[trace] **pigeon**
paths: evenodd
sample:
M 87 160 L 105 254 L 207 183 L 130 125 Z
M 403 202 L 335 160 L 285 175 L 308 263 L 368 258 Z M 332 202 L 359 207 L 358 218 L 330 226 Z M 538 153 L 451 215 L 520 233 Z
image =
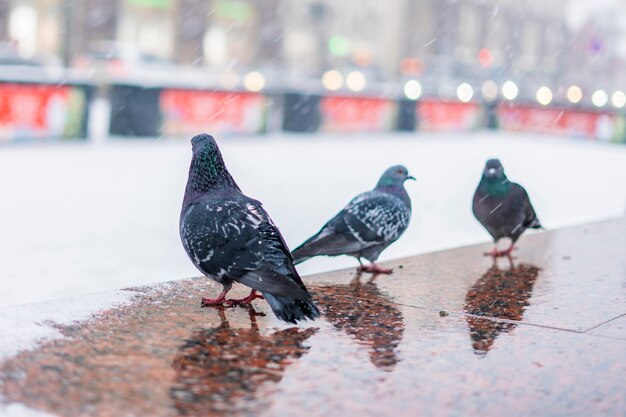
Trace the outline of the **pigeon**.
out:
M 502 165 L 498 159 L 489 159 L 486 163 L 481 180 L 474 194 L 472 208 L 475 217 L 493 238 L 496 245 L 491 252 L 485 253 L 494 257 L 510 255 L 518 238 L 527 228 L 539 229 L 543 228 L 539 221 L 526 191 L 521 185 L 509 181 L 506 176 Z M 512 240 L 508 249 L 500 251 L 497 248 L 497 242 L 502 238 L 508 238 Z
M 382 273 L 390 274 L 393 270 L 380 267 L 376 262 L 381 252 L 398 239 L 408 227 L 411 214 L 411 202 L 403 184 L 407 180 L 415 180 L 404 166 L 398 165 L 387 169 L 382 176 L 373 190 L 358 195 L 334 217 L 322 227 L 320 231 L 297 248 L 292 253 L 296 265 L 315 256 L 330 256 L 349 255 L 355 257 L 360 264 L 359 271 L 363 272 Z M 361 258 L 367 259 L 371 264 L 367 266 L 363 265 Z
M 244 195 L 227 169 L 216 142 L 211 135 L 201 134 L 191 139 L 193 154 L 180 217 L 179 230 L 184 249 L 195 266 L 205 275 L 223 286 L 223 290 L 216 299 L 202 298 L 202 306 L 217 305 L 249 305 L 255 298 L 264 298 L 279 319 L 294 324 L 301 320 L 318 318 L 320 314 L 294 266 L 290 252 L 280 232 L 259 201 Z M 225 299 L 226 295 L 235 281 L 252 288 L 250 295 L 241 299 Z

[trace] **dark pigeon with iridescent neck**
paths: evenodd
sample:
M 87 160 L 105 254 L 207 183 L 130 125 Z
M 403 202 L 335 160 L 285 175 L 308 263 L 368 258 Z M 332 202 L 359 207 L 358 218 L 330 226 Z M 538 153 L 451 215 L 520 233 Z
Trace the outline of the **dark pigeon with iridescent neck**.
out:
M 492 236 L 496 245 L 501 238 L 511 238 L 510 248 L 499 252 L 496 247 L 487 254 L 493 256 L 499 256 L 510 255 L 515 243 L 524 231 L 529 228 L 538 229 L 542 228 L 526 191 L 521 185 L 509 181 L 506 176 L 502 165 L 498 159 L 490 159 L 486 163 L 481 180 L 474 194 L 472 207 L 474 216 Z
M 360 271 L 379 273 L 391 273 L 391 270 L 382 268 L 375 263 L 382 251 L 398 239 L 408 227 L 411 214 L 411 204 L 410 199 L 404 187 L 404 182 L 409 179 L 414 179 L 404 166 L 398 165 L 387 169 L 374 189 L 357 196 L 342 210 L 326 224 L 322 228 L 319 232 L 293 251 L 295 262 L 297 264 L 315 256 L 332 256 L 347 255 L 355 257 L 361 265 Z M 361 263 L 361 258 L 367 259 L 372 265 L 365 266 Z
M 265 298 L 277 317 L 291 323 L 306 319 L 314 319 L 320 315 L 296 270 L 289 250 L 282 236 L 260 202 L 244 195 L 226 168 L 215 140 L 210 135 L 202 134 L 192 138 L 193 154 L 180 219 L 180 235 L 185 250 L 196 267 L 204 274 L 224 286 L 221 294 L 215 299 L 203 298 L 202 305 L 248 304 L 256 298 Z M 225 299 L 227 293 L 231 288 L 234 281 L 252 288 L 250 295 L 242 299 Z M 255 291 L 260 291 L 264 296 L 257 295 Z

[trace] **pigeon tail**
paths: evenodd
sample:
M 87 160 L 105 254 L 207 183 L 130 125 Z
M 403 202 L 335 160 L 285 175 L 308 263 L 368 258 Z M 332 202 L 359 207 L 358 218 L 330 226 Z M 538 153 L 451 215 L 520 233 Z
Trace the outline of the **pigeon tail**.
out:
M 321 229 L 317 234 L 308 239 L 299 246 L 292 251 L 291 253 L 293 260 L 294 265 L 299 264 L 315 256 L 310 249 L 310 245 L 316 241 L 321 233 Z
M 311 299 L 305 300 L 299 300 L 287 297 L 274 295 L 267 293 L 263 293 L 264 298 L 268 303 L 276 316 L 282 320 L 289 323 L 295 324 L 299 321 L 302 321 L 307 319 L 314 320 L 320 316 L 320 312 Z
M 292 255 L 294 259 L 293 261 L 294 265 L 297 265 L 306 261 L 312 258 L 314 256 L 303 256 L 294 252 Z
M 319 235 L 318 233 L 303 243 L 291 252 L 292 257 L 294 265 L 297 265 L 315 256 L 309 252 L 311 252 L 308 247 Z
M 292 252 L 292 256 L 296 265 L 316 256 L 337 256 L 357 252 L 362 248 L 362 244 L 357 241 L 351 241 L 341 234 L 333 233 L 327 233 L 324 227 L 322 230 L 298 247 Z

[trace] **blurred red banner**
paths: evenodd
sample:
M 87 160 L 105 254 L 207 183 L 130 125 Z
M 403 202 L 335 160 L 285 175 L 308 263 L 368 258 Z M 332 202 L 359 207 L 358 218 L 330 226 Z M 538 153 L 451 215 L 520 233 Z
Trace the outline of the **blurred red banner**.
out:
M 262 131 L 265 125 L 266 100 L 263 95 L 254 93 L 192 90 L 178 89 L 164 89 L 160 97 L 160 105 L 163 118 L 163 133 L 168 136 L 187 136 L 203 132 L 220 133 L 257 133 Z
M 482 123 L 482 114 L 481 107 L 475 103 L 465 103 L 423 99 L 418 102 L 417 109 L 419 116 L 419 128 L 428 131 L 466 131 L 480 127 Z
M 322 97 L 320 107 L 323 122 L 322 129 L 326 131 L 357 132 L 355 131 L 387 131 L 392 129 L 394 124 L 397 106 L 395 102 L 387 99 L 355 97 L 346 97 L 331 96 L 327 97 Z
M 544 108 L 503 104 L 498 107 L 497 112 L 501 129 L 505 130 L 557 134 L 605 139 L 612 138 L 616 117 L 611 114 L 588 111 L 552 108 Z
M 73 136 L 80 130 L 80 124 L 84 107 L 84 95 L 70 86 L 0 83 L 0 140 L 8 140 L 34 138 L 57 138 Z

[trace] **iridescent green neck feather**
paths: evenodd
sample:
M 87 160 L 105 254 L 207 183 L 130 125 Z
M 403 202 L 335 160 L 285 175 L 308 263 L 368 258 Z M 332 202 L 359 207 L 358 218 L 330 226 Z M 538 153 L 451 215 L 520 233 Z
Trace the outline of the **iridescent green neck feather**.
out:
M 191 203 L 207 193 L 217 193 L 224 190 L 234 189 L 239 190 L 239 188 L 226 168 L 220 152 L 216 145 L 208 143 L 195 150 L 192 159 L 191 165 L 189 171 L 189 176 L 185 196 L 184 204 Z
M 484 175 L 481 180 L 479 185 L 479 189 L 495 197 L 500 197 L 505 195 L 509 192 L 511 184 L 505 176 L 497 178 L 486 178 Z

